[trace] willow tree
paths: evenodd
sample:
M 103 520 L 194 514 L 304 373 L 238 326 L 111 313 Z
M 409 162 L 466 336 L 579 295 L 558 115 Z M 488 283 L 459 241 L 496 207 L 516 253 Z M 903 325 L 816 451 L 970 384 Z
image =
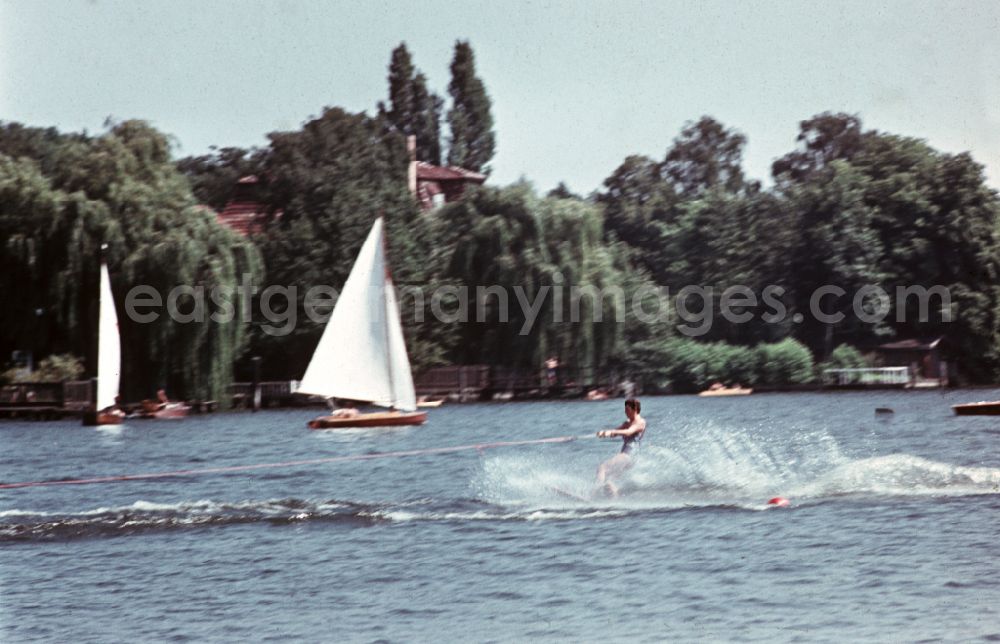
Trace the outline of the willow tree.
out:
M 454 344 L 452 358 L 457 362 L 495 364 L 538 369 L 549 355 L 557 355 L 564 366 L 595 371 L 606 367 L 620 351 L 630 300 L 629 273 L 619 248 L 605 243 L 601 210 L 593 204 L 574 199 L 539 198 L 528 184 L 523 183 L 500 189 L 484 188 L 458 203 L 446 205 L 435 214 L 435 237 L 447 251 L 442 277 L 455 288 L 464 290 L 468 303 L 467 321 L 454 322 L 460 340 Z
M 213 287 L 226 296 L 236 312 L 243 308 L 237 284 L 244 274 L 257 281 L 261 280 L 259 256 L 252 245 L 217 224 L 213 214 L 197 207 L 186 179 L 172 166 L 168 138 L 141 121 L 125 121 L 96 137 L 73 135 L 47 139 L 47 145 L 34 147 L 32 156 L 11 157 L 7 140 L 0 135 L 0 264 L 4 269 L 0 278 L 5 294 L 24 293 L 24 298 L 5 297 L 12 305 L 4 317 L 5 337 L 15 347 L 32 346 L 39 355 L 67 352 L 85 356 L 89 374 L 95 372 L 100 245 L 109 244 L 108 262 L 119 315 L 123 347 L 123 392 L 127 400 L 147 396 L 162 386 L 178 396 L 225 400 L 225 387 L 232 381 L 232 363 L 246 345 L 246 328 L 235 314 L 231 319 L 211 320 Z M 125 293 L 139 284 L 153 287 L 165 303 L 175 287 L 205 294 L 203 315 L 194 315 L 197 295 L 179 298 L 179 318 L 160 308 L 156 321 L 140 322 L 125 313 Z

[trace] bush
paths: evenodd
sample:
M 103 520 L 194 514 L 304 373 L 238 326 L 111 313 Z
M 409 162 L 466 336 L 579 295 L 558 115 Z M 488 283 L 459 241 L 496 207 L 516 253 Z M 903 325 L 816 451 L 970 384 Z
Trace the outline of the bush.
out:
M 851 346 L 843 343 L 836 348 L 825 362 L 821 364 L 821 369 L 844 369 L 865 368 L 870 366 L 868 362 L 858 350 Z
M 803 344 L 790 338 L 777 343 L 758 345 L 757 350 L 759 383 L 771 386 L 780 386 L 809 383 L 813 380 L 813 369 L 814 365 L 811 353 Z
M 722 342 L 705 343 L 685 338 L 673 338 L 662 341 L 650 341 L 637 345 L 632 366 L 640 369 L 643 381 L 658 388 L 666 388 L 676 393 L 692 393 L 704 390 L 714 383 L 719 382 L 727 386 L 754 386 L 758 385 L 781 386 L 807 383 L 813 380 L 813 361 L 810 351 L 802 344 L 790 338 L 776 344 L 762 344 L 755 347 L 731 345 Z
M 29 372 L 25 369 L 17 368 L 6 371 L 0 377 L 7 382 L 61 382 L 79 379 L 85 371 L 81 359 L 70 354 L 54 354 L 42 360 L 34 372 Z
M 665 387 L 676 393 L 691 393 L 703 390 L 715 382 L 746 385 L 756 382 L 756 362 L 751 348 L 720 343 L 703 343 L 684 338 L 675 338 L 661 342 L 645 343 L 641 351 L 642 355 L 656 361 L 645 370 L 646 380 L 660 387 Z

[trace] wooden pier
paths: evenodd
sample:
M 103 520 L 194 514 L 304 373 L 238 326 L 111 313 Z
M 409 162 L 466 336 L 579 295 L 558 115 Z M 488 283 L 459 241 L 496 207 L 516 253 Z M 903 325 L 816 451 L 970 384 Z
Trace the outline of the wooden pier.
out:
M 867 389 L 876 388 L 887 389 L 934 388 L 946 386 L 948 381 L 944 378 L 921 378 L 913 368 L 901 366 L 892 367 L 829 369 L 824 370 L 822 378 L 822 384 L 824 388 L 844 389 Z
M 90 402 L 90 381 L 59 383 L 17 383 L 0 387 L 0 418 L 18 418 L 34 420 L 52 420 L 67 417 L 79 416 Z
M 442 397 L 458 402 L 493 400 L 560 398 L 583 397 L 588 391 L 599 390 L 610 396 L 627 394 L 622 382 L 610 373 L 597 374 L 593 370 L 562 368 L 554 370 L 537 370 L 481 365 L 439 366 L 425 371 L 415 379 L 416 393 L 422 396 Z M 93 380 L 57 383 L 19 383 L 0 387 L 0 418 L 53 419 L 81 416 L 93 399 Z M 234 409 L 252 409 L 256 398 L 259 408 L 294 407 L 326 404 L 318 398 L 297 394 L 298 381 L 235 382 L 226 389 L 228 401 Z M 192 413 L 210 413 L 219 409 L 219 402 L 214 400 L 188 400 Z M 137 405 L 124 404 L 126 410 Z
M 582 397 L 591 390 L 601 390 L 611 396 L 621 395 L 630 384 L 611 372 L 600 373 L 586 368 L 529 369 L 482 365 L 433 367 L 416 377 L 415 385 L 418 395 L 445 396 L 455 401 L 560 398 Z

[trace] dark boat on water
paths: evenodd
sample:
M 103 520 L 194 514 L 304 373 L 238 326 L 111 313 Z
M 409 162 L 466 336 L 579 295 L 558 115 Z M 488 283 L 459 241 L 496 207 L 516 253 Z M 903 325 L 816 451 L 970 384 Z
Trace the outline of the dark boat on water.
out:
M 1000 415 L 1000 401 L 982 401 L 978 402 L 954 405 L 951 407 L 956 415 Z

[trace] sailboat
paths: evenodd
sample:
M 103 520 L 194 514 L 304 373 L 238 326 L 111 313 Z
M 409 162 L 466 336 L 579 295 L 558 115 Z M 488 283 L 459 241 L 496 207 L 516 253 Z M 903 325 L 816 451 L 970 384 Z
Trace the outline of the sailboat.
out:
M 426 412 L 418 412 L 414 385 L 401 325 L 399 309 L 386 257 L 383 219 L 379 217 L 375 222 L 359 253 L 297 391 L 303 393 L 321 396 L 329 400 L 336 398 L 367 402 L 392 409 L 385 412 L 365 413 L 343 410 L 311 420 L 308 427 L 315 429 L 416 425 L 426 422 Z
M 98 351 L 98 361 L 96 403 L 93 409 L 85 412 L 82 423 L 87 426 L 120 424 L 124 417 L 124 412 L 118 408 L 116 400 L 119 393 L 121 358 L 120 340 L 117 316 L 106 262 L 102 256 L 107 247 L 104 243 L 102 250 L 99 298 Z

